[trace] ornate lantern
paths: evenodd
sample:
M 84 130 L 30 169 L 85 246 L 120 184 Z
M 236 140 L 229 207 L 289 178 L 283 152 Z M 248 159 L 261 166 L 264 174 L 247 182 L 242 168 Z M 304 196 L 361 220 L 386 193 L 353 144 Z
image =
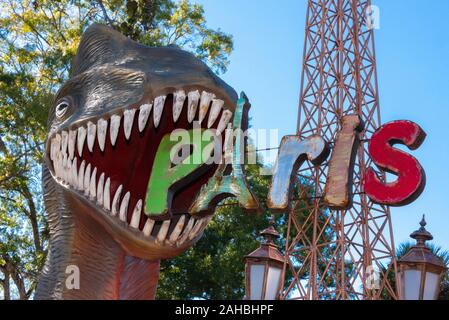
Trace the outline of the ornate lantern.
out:
M 265 239 L 259 248 L 247 256 L 245 258 L 246 284 L 246 300 L 274 300 L 278 299 L 282 284 L 282 273 L 285 260 L 284 256 L 279 251 L 273 240 L 279 237 L 279 233 L 275 230 L 273 226 L 269 227 L 260 233 Z
M 409 236 L 417 241 L 416 245 L 411 248 L 409 252 L 402 257 L 398 262 L 399 268 L 399 280 L 401 300 L 434 300 L 438 299 L 442 278 L 447 269 L 445 264 L 436 256 L 435 256 L 427 246 L 425 242 L 433 239 L 433 236 L 425 229 L 426 223 L 424 215 L 422 221 L 420 222 L 421 228 Z

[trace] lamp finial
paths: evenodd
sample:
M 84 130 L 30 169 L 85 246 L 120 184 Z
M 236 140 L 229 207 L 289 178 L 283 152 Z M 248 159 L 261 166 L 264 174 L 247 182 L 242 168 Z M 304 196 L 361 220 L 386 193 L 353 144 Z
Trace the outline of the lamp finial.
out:
M 410 236 L 412 238 L 416 240 L 417 242 L 417 246 L 424 247 L 425 247 L 425 242 L 433 239 L 433 238 L 432 234 L 427 231 L 425 227 L 427 223 L 425 219 L 425 215 L 423 215 L 422 219 L 420 222 L 420 226 L 419 230 L 414 231 Z
M 427 223 L 425 219 L 425 215 L 424 213 L 422 219 L 420 223 L 421 228 L 426 228 L 424 227 L 428 224 Z

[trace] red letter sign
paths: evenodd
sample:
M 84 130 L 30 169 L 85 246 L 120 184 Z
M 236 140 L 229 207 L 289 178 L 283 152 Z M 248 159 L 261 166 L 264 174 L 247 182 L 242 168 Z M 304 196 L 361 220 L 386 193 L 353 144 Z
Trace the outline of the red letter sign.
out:
M 372 137 L 369 146 L 369 153 L 374 163 L 383 170 L 399 176 L 395 182 L 385 183 L 381 181 L 372 168 L 368 169 L 365 175 L 364 190 L 371 200 L 376 203 L 394 206 L 401 206 L 406 205 L 414 201 L 423 191 L 425 184 L 425 172 L 417 160 L 412 156 L 392 146 L 399 143 L 404 144 L 410 149 L 415 151 L 422 143 L 426 136 L 425 132 L 416 124 L 410 121 L 394 121 L 384 125 L 377 130 Z

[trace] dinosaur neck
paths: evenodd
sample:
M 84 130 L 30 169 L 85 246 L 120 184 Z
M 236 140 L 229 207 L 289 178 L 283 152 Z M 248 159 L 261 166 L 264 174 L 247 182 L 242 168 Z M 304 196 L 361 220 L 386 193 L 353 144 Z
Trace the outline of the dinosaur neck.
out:
M 148 299 L 154 299 L 159 275 L 159 261 L 148 261 L 129 256 L 122 248 L 97 222 L 85 215 L 75 215 L 74 224 L 74 232 L 69 261 L 69 265 L 78 266 L 80 275 L 79 290 L 65 288 L 63 292 L 63 299 L 135 299 L 139 300 Z
M 101 225 L 86 212 L 89 208 L 83 202 L 67 193 L 54 182 L 46 166 L 43 166 L 43 178 L 45 194 L 44 198 L 49 218 L 50 238 L 49 252 L 36 289 L 35 299 L 141 299 L 154 299 L 159 275 L 160 260 L 150 261 L 136 258 L 129 255 Z M 79 269 L 79 288 L 77 288 L 76 272 Z

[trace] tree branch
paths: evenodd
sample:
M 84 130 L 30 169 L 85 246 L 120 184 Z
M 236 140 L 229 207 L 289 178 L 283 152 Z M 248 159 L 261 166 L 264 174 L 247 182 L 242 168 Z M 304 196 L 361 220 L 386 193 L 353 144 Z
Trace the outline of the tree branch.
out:
M 25 212 L 30 221 L 32 227 L 33 237 L 36 253 L 42 254 L 42 248 L 41 241 L 39 231 L 39 227 L 37 219 L 37 215 L 38 215 L 36 207 L 33 198 L 28 186 L 26 184 L 20 192 L 25 198 L 27 202 L 29 210 Z
M 110 26 L 113 26 L 113 22 L 108 15 L 107 12 L 106 8 L 105 8 L 102 0 L 97 0 L 98 3 L 103 13 L 105 19 Z
M 7 264 L 8 259 L 4 259 L 6 263 L 4 265 L 0 265 L 0 270 L 4 275 L 4 279 L 3 279 L 1 284 L 2 284 L 4 295 L 4 300 L 11 300 L 10 280 L 10 272 Z
M 4 300 L 11 300 L 10 286 L 9 279 L 10 278 L 8 273 L 3 271 L 3 267 L 2 269 L 3 274 L 4 272 L 4 279 L 0 279 L 0 285 L 2 286 L 3 290 Z

